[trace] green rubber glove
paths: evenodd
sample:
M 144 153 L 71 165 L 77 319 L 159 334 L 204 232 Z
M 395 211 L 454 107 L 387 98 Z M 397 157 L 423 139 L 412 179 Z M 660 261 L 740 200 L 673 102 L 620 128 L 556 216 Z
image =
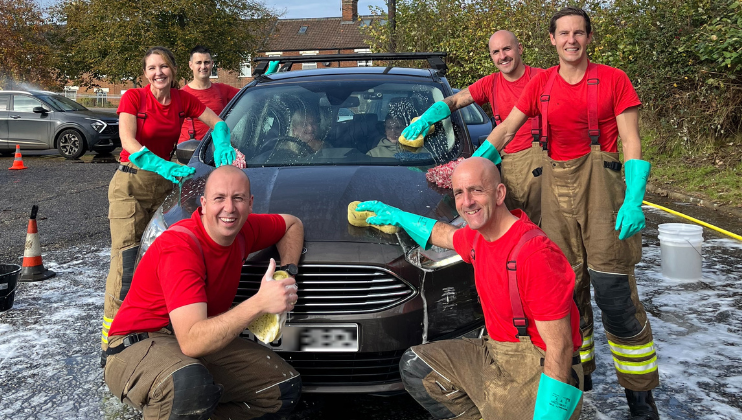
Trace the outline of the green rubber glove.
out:
M 447 104 L 443 100 L 435 103 L 419 117 L 416 121 L 412 123 L 402 131 L 402 135 L 405 139 L 412 140 L 417 139 L 423 132 L 427 132 L 430 126 L 450 116 L 451 112 Z
M 279 68 L 280 62 L 281 61 L 270 61 L 268 65 L 267 69 L 264 75 L 269 75 L 277 72 Z
M 229 129 L 227 125 L 223 120 L 216 123 L 216 124 L 211 134 L 212 141 L 214 145 L 214 158 L 215 166 L 218 167 L 224 165 L 231 165 L 236 157 L 236 153 L 231 144 Z
M 357 211 L 372 211 L 377 215 L 366 220 L 369 224 L 378 225 L 392 225 L 403 228 L 416 243 L 425 249 L 429 248 L 428 242 L 436 221 L 432 219 L 402 211 L 394 207 L 390 206 L 378 201 L 366 201 L 359 204 L 356 208 Z
M 645 195 L 647 180 L 650 173 L 651 164 L 649 162 L 637 159 L 631 159 L 624 163 L 625 171 L 626 191 L 624 201 L 618 213 L 615 230 L 620 230 L 619 239 L 622 240 L 627 239 L 645 228 L 645 217 L 641 207 L 643 199 Z
M 472 157 L 482 157 L 492 161 L 495 165 L 500 164 L 502 160 L 500 155 L 496 148 L 488 141 L 484 141 L 477 150 L 473 153 Z
M 576 408 L 582 395 L 582 391 L 575 387 L 552 378 L 542 373 L 540 380 L 535 406 L 533 420 L 568 420 L 571 416 Z
M 180 183 L 178 177 L 186 177 L 195 174 L 195 168 L 180 165 L 176 163 L 164 160 L 145 147 L 129 156 L 129 160 L 141 169 L 156 173 L 176 184 Z

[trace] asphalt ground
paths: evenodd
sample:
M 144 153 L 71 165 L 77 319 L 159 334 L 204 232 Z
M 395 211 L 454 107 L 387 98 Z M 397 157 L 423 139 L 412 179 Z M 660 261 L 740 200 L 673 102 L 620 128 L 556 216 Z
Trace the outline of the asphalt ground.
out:
M 24 283 L 18 291 L 13 309 L 0 315 L 0 418 L 29 419 L 50 418 L 137 419 L 141 416 L 112 397 L 102 381 L 102 370 L 98 367 L 100 319 L 110 243 L 107 216 L 107 188 L 117 164 L 113 156 L 98 156 L 88 153 L 81 160 L 67 161 L 53 151 L 37 152 L 23 152 L 26 171 L 7 171 L 14 158 L 0 157 L 0 263 L 21 263 L 31 205 L 40 205 L 37 220 L 44 264 L 58 273 L 55 278 L 39 283 Z M 736 284 L 742 268 L 742 245 L 705 229 L 703 280 L 686 284 L 663 279 L 659 272 L 659 248 L 656 236 L 658 223 L 684 221 L 645 207 L 648 220 L 644 248 L 645 259 L 637 268 L 641 295 L 651 317 L 661 361 L 661 385 L 656 394 L 663 419 L 742 419 L 742 367 L 742 287 Z M 328 396 L 306 395 L 291 419 L 427 419 L 432 418 L 407 395 L 388 397 L 346 395 Z M 596 333 L 599 371 L 594 375 L 595 391 L 586 395 L 582 419 L 627 419 L 628 411 L 612 371 L 612 365 L 599 324 Z M 742 234 L 742 220 L 716 211 L 650 196 L 646 200 L 675 209 L 734 232 Z M 594 307 L 597 320 L 600 312 Z

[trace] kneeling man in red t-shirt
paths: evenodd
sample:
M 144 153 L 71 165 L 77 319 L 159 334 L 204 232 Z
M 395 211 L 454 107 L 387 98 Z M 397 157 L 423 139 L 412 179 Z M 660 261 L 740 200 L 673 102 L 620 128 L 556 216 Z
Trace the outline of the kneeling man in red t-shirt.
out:
M 207 178 L 201 205 L 192 216 L 173 225 L 155 240 L 145 254 L 135 272 L 131 287 L 111 326 L 104 380 L 115 397 L 144 412 L 144 419 L 197 418 L 256 418 L 271 414 L 280 415 L 288 413 L 298 402 L 301 390 L 301 380 L 297 371 L 269 349 L 259 344 L 239 338 L 250 322 L 266 313 L 276 314 L 292 310 L 297 299 L 295 278 L 271 281 L 277 263 L 272 259 L 258 291 L 255 295 L 230 309 L 237 290 L 244 258 L 251 253 L 273 245 L 277 248 L 282 263 L 294 265 L 298 262 L 303 245 L 303 225 L 297 217 L 283 214 L 251 214 L 253 200 L 247 175 L 235 167 L 223 166 L 214 170 Z
M 401 358 L 400 369 L 406 390 L 436 418 L 478 419 L 578 419 L 581 411 L 583 376 L 578 349 L 581 345 L 578 310 L 573 300 L 574 272 L 560 249 L 520 210 L 509 211 L 504 204 L 506 188 L 494 163 L 482 157 L 472 157 L 462 162 L 454 171 L 452 181 L 457 211 L 469 225 L 462 228 L 408 213 L 376 201 L 358 204 L 357 211 L 372 211 L 377 215 L 366 220 L 370 224 L 400 226 L 423 248 L 432 245 L 455 250 L 466 263 L 473 264 L 477 289 L 483 308 L 488 337 L 479 339 L 461 339 L 445 340 L 412 347 Z

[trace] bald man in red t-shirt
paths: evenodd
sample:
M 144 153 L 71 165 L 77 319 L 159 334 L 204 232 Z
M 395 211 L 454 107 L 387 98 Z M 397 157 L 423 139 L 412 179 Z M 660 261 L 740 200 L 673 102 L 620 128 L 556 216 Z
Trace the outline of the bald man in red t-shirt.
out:
M 487 141 L 502 150 L 528 118 L 540 115 L 542 119 L 542 140 L 549 151 L 543 162 L 542 197 L 542 229 L 565 253 L 576 274 L 575 299 L 580 309 L 583 344 L 580 352 L 586 375 L 586 389 L 591 387 L 590 374 L 595 370 L 592 309 L 590 291 L 592 283 L 596 303 L 602 311 L 602 319 L 619 384 L 623 387 L 633 420 L 658 420 L 659 416 L 651 390 L 659 385 L 657 354 L 650 324 L 637 291 L 634 268 L 641 258 L 642 244 L 640 232 L 646 225 L 641 206 L 651 165 L 642 159 L 638 120 L 639 98 L 626 74 L 618 69 L 589 62 L 586 48 L 593 38 L 590 18 L 584 10 L 568 7 L 557 12 L 550 21 L 550 38 L 559 56 L 560 64 L 540 74 L 529 83 L 508 118 L 491 133 Z M 617 137 L 622 142 L 624 163 L 619 162 Z M 622 165 L 625 169 L 625 184 L 621 177 Z
M 462 228 L 405 212 L 377 201 L 361 202 L 355 210 L 375 212 L 375 216 L 368 218 L 367 223 L 377 225 L 393 225 L 401 227 L 423 248 L 433 245 L 454 250 L 465 262 L 473 265 L 477 292 L 481 301 L 488 337 L 477 339 L 460 339 L 444 340 L 412 347 L 404 353 L 400 362 L 400 371 L 406 390 L 437 419 L 577 420 L 580 416 L 583 375 L 578 350 L 581 344 L 578 310 L 573 299 L 574 273 L 562 252 L 521 210 L 510 211 L 505 204 L 506 188 L 494 163 L 482 157 L 472 157 L 459 164 L 451 177 L 457 212 L 468 224 Z M 562 401 L 559 405 L 549 404 L 555 400 Z
M 410 125 L 403 133 L 403 138 L 416 138 L 415 129 L 431 122 L 437 122 L 454 112 L 475 102 L 480 105 L 489 102 L 497 125 L 506 119 L 528 82 L 543 70 L 525 65 L 522 60 L 523 47 L 511 31 L 501 30 L 491 35 L 488 45 L 490 57 L 499 72 L 493 73 L 478 80 L 468 87 L 453 95 L 446 98 L 439 104 L 434 105 L 418 120 Z M 515 137 L 502 152 L 501 170 L 503 183 L 507 186 L 507 195 L 505 203 L 509 209 L 523 209 L 533 223 L 539 224 L 541 217 L 541 188 L 540 183 L 541 149 L 537 143 L 538 137 L 539 117 L 534 117 L 530 123 L 525 125 L 516 133 Z

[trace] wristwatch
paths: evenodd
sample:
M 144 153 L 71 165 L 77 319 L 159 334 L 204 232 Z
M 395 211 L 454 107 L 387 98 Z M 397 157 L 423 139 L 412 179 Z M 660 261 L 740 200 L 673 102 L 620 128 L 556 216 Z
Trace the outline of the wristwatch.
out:
M 295 277 L 298 273 L 298 269 L 297 265 L 293 264 L 287 264 L 282 266 L 278 267 L 278 270 L 282 270 L 287 272 L 290 276 Z

